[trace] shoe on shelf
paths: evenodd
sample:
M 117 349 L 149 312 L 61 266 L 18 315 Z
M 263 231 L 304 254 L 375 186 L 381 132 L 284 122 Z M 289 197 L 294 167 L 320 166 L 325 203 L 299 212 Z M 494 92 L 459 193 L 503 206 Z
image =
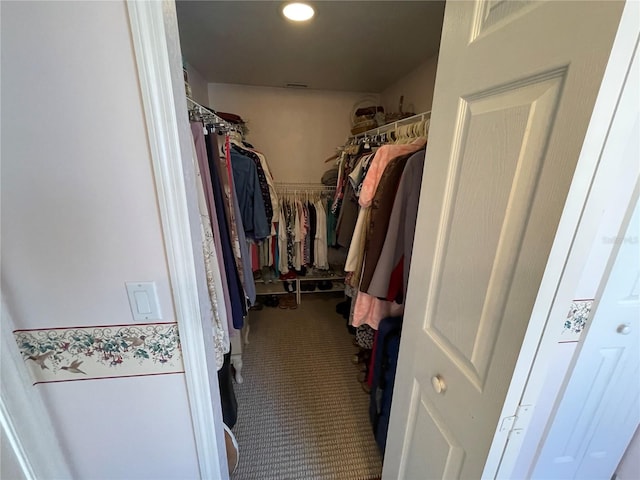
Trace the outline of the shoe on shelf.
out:
M 284 273 L 282 273 L 279 277 L 280 280 L 288 280 L 295 279 L 297 276 L 295 271 L 293 270 L 289 270 L 288 272 Z
M 292 293 L 294 293 L 296 290 L 296 282 L 292 281 L 285 281 L 284 280 L 283 285 L 285 292 Z
M 316 282 L 312 281 L 304 281 L 306 282 L 301 282 L 300 287 L 301 291 L 305 291 L 310 292 L 314 291 L 316 288 Z
M 326 291 L 327 290 L 331 290 L 333 287 L 333 285 L 331 281 L 327 280 L 323 280 L 319 282 L 318 283 L 317 288 L 320 290 Z
M 260 271 L 262 278 L 263 279 L 265 283 L 272 283 L 274 278 L 274 273 L 271 269 L 271 268 L 267 266 L 263 266 Z

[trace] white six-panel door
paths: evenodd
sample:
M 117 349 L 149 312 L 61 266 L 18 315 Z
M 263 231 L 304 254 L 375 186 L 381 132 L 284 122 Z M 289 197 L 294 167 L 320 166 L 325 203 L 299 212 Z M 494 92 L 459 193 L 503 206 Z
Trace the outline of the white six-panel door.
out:
M 480 478 L 551 247 L 623 6 L 620 2 L 532 2 L 478 1 L 447 3 L 414 247 L 400 354 L 383 475 L 387 479 Z

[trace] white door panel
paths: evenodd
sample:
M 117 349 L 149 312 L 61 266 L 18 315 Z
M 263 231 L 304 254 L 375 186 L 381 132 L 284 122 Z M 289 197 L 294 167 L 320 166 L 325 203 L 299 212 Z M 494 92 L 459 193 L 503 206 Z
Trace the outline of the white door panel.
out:
M 577 354 L 576 365 L 562 398 L 532 476 L 539 479 L 610 478 L 640 421 L 640 371 L 640 316 L 639 285 L 640 271 L 638 205 L 627 229 L 614 236 L 621 244 L 609 275 L 605 277 L 586 337 Z
M 612 2 L 449 2 L 446 8 L 430 133 L 421 195 L 400 354 L 383 475 L 383 479 L 480 478 L 536 296 L 623 6 Z

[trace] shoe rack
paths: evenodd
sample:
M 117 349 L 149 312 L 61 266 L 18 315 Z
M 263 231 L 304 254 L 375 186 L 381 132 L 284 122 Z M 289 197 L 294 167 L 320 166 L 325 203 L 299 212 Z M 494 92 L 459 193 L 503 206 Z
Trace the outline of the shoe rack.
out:
M 266 283 L 261 279 L 255 281 L 257 295 L 286 295 L 292 293 L 284 289 L 283 282 L 292 282 L 295 286 L 295 294 L 297 305 L 301 303 L 303 294 L 314 293 L 322 293 L 339 292 L 344 291 L 344 275 L 309 275 L 307 276 L 300 276 L 286 280 L 274 279 L 272 282 Z M 302 290 L 302 285 L 307 283 L 314 282 L 323 282 L 330 281 L 333 285 L 328 289 L 321 289 L 317 287 L 312 290 Z

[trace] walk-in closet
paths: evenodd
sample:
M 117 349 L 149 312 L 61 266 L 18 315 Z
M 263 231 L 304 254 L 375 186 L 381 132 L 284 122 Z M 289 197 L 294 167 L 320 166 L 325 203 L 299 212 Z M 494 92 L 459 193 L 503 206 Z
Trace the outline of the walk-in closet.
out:
M 566 279 L 551 271 L 566 260 L 550 261 L 559 247 L 569 251 L 572 225 L 562 211 L 575 205 L 577 218 L 585 197 L 568 201 L 578 188 L 573 178 L 592 179 L 579 157 L 611 50 L 622 2 L 446 2 L 434 1 L 176 2 L 183 68 L 185 103 L 192 131 L 195 182 L 185 182 L 197 194 L 210 307 L 204 322 L 211 321 L 231 479 L 257 479 L 506 478 L 535 468 L 553 478 L 568 478 L 596 467 L 611 473 L 622 454 L 624 441 L 611 456 L 587 445 L 596 435 L 586 437 L 582 457 L 562 456 L 550 445 L 566 445 L 560 425 L 546 440 L 545 453 L 536 465 L 534 458 L 574 360 L 575 342 L 568 353 L 558 332 L 597 298 L 595 282 L 584 297 L 576 276 L 561 300 L 553 294 Z M 529 373 L 544 360 L 554 365 L 553 373 L 537 380 Z M 590 415 L 585 415 L 579 428 L 596 432 Z
M 2 0 L 0 4 L 1 126 L 0 479 L 361 480 L 639 478 L 640 283 L 638 238 L 640 213 L 640 2 L 633 0 L 580 0 L 322 1 L 246 1 L 116 0 L 92 2 Z
M 401 332 L 403 309 L 428 132 L 445 2 L 316 2 L 314 18 L 298 22 L 285 18 L 282 2 L 181 2 L 176 3 L 183 58 L 185 89 L 194 143 L 204 247 L 211 298 L 223 416 L 237 450 L 232 460 L 233 479 L 325 479 L 364 480 L 380 478 Z

